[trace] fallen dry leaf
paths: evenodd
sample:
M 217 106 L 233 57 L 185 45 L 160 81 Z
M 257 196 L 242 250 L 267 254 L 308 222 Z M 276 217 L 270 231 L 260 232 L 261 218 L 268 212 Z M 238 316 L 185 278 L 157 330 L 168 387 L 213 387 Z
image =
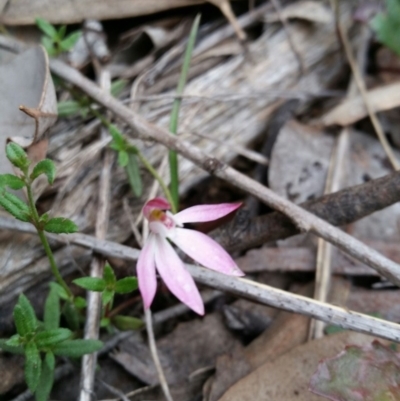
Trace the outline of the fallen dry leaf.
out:
M 332 11 L 321 2 L 313 1 L 299 1 L 301 2 L 296 2 L 289 5 L 282 10 L 282 17 L 286 19 L 300 19 L 318 23 L 330 23 L 332 20 Z M 276 13 L 271 13 L 266 16 L 265 19 L 268 22 L 273 22 L 281 20 Z
M 321 121 L 325 126 L 336 125 L 346 126 L 358 121 L 368 115 L 362 96 L 357 96 L 357 97 L 345 99 L 344 101 L 322 117 Z M 390 84 L 367 91 L 367 97 L 368 101 L 375 112 L 389 110 L 400 106 L 400 82 Z
M 47 147 L 40 143 L 43 135 L 55 122 L 57 118 L 57 104 L 55 91 L 49 70 L 47 54 L 42 46 L 37 46 L 20 54 L 8 63 L 0 66 L 0 173 L 12 172 L 11 165 L 6 158 L 5 153 L 6 141 L 11 140 L 26 148 L 36 145 L 31 155 L 37 160 L 44 157 Z
M 221 397 L 219 401 L 261 401 L 272 400 L 299 401 L 320 401 L 325 399 L 323 397 L 312 394 L 308 389 L 309 382 L 319 363 L 322 359 L 334 356 L 344 349 L 346 345 L 351 344 L 361 346 L 369 345 L 375 338 L 362 334 L 351 332 L 343 332 L 337 334 L 328 336 L 299 346 L 284 354 L 273 362 L 268 362 L 262 365 L 256 370 L 238 382 L 233 386 Z

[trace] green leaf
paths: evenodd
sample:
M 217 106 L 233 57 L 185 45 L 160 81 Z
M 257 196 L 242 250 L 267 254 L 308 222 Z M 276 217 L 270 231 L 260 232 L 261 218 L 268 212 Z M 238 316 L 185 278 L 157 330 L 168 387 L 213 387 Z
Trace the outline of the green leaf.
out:
M 58 30 L 57 35 L 58 40 L 62 40 L 65 36 L 67 27 L 66 25 L 62 25 Z
M 54 182 L 54 181 L 56 174 L 56 169 L 53 161 L 49 159 L 44 159 L 37 163 L 34 168 L 30 176 L 31 180 L 34 180 L 42 174 L 46 175 L 49 183 L 51 186 Z
M 49 37 L 52 38 L 56 38 L 57 36 L 57 31 L 55 27 L 47 21 L 41 18 L 36 18 L 35 22 L 38 28 Z
M 128 153 L 124 150 L 118 152 L 118 165 L 122 167 L 126 167 L 127 166 L 129 161 L 129 157 Z
M 44 225 L 43 229 L 47 232 L 59 234 L 62 233 L 66 234 L 78 232 L 78 228 L 76 225 L 73 221 L 66 218 L 60 217 L 56 217 L 51 219 Z
M 111 322 L 110 318 L 106 317 L 103 317 L 100 321 L 100 326 L 101 328 L 105 328 L 110 326 Z
M 68 340 L 56 345 L 53 350 L 55 355 L 69 357 L 74 358 L 78 358 L 86 354 L 89 354 L 98 351 L 102 348 L 103 344 L 100 340 L 85 340 L 79 339 L 77 340 Z
M 106 287 L 106 283 L 104 279 L 103 278 L 87 277 L 84 277 L 73 280 L 73 283 L 87 290 L 92 291 L 99 292 L 104 291 Z
M 40 356 L 39 351 L 35 343 L 31 342 L 25 346 L 25 380 L 31 392 L 35 392 L 37 385 L 38 385 L 41 371 L 41 360 Z
M 103 291 L 102 296 L 102 301 L 104 306 L 112 302 L 113 298 L 115 293 L 114 290 L 107 289 Z
M 110 145 L 111 148 L 118 151 L 124 151 L 127 149 L 127 145 L 126 141 L 124 137 L 118 128 L 113 124 L 109 124 L 108 129 L 113 139 L 113 141 Z
M 28 205 L 15 195 L 3 189 L 0 193 L 0 205 L 10 214 L 17 219 L 26 222 L 30 222 L 30 211 Z
M 46 36 L 45 36 L 41 38 L 41 42 L 44 47 L 46 50 L 49 56 L 53 57 L 57 55 L 58 52 L 57 51 L 54 46 L 54 40 Z
M 7 344 L 8 340 L 4 339 L 0 339 L 0 349 L 1 349 L 6 352 L 10 352 L 10 353 L 22 355 L 25 353 L 24 349 L 22 345 L 17 346 L 9 345 Z
M 60 298 L 64 300 L 69 300 L 69 296 L 65 289 L 59 284 L 55 282 L 50 282 L 50 284 L 49 284 L 52 291 L 54 289 Z
M 68 117 L 76 115 L 80 111 L 81 107 L 80 103 L 74 100 L 70 100 L 68 101 L 64 101 L 58 102 L 57 106 L 58 110 L 58 116 L 61 117 Z
M 107 286 L 107 287 L 111 287 L 111 285 L 113 289 L 116 282 L 116 277 L 114 272 L 112 268 L 109 264 L 106 264 L 104 268 L 103 277 Z
M 136 290 L 138 287 L 138 281 L 136 277 L 125 277 L 125 278 L 118 280 L 115 286 L 115 292 L 121 294 L 129 293 Z
M 113 325 L 120 330 L 124 331 L 133 330 L 137 330 L 142 328 L 144 324 L 142 320 L 134 317 L 118 315 L 114 317 L 113 316 L 112 321 Z
M 36 401 L 47 401 L 49 397 L 53 384 L 54 380 L 55 360 L 54 354 L 51 352 L 47 352 L 44 360 L 42 364 L 42 368 L 38 385 L 37 386 L 35 394 Z
M 57 290 L 55 287 L 51 287 L 48 295 L 45 302 L 44 311 L 44 324 L 45 330 L 50 330 L 59 328 L 60 320 L 60 298 Z
M 86 307 L 87 305 L 87 304 L 86 300 L 82 297 L 79 296 L 74 298 L 74 304 L 77 309 L 82 309 Z
M 80 317 L 78 312 L 74 304 L 69 301 L 66 301 L 63 307 L 63 313 L 66 319 L 68 325 L 71 330 L 75 331 L 79 330 L 80 322 Z
M 38 333 L 35 338 L 35 342 L 40 349 L 54 345 L 63 341 L 67 340 L 71 337 L 72 333 L 69 329 L 61 328 L 56 329 L 48 330 Z
M 128 83 L 128 81 L 124 79 L 118 79 L 114 81 L 113 81 L 111 85 L 110 91 L 111 95 L 115 97 L 119 96 Z
M 22 343 L 22 339 L 20 335 L 19 334 L 15 334 L 8 339 L 5 344 L 8 346 L 13 347 L 17 347 L 21 345 Z
M 25 151 L 24 150 L 21 146 L 13 142 L 11 142 L 7 144 L 6 149 L 6 153 L 7 157 L 11 163 L 15 166 L 19 168 L 23 171 L 30 165 L 30 162 Z
M 66 51 L 67 51 L 73 48 L 73 47 L 80 37 L 81 37 L 82 33 L 81 31 L 75 31 L 67 36 L 64 40 L 62 40 L 60 44 L 61 50 Z
M 0 187 L 7 186 L 12 189 L 17 190 L 22 189 L 26 185 L 24 181 L 20 178 L 12 174 L 1 174 L 0 177 Z
M 15 306 L 13 312 L 14 320 L 17 330 L 18 334 L 23 337 L 27 335 L 36 331 L 38 323 L 35 313 L 28 299 L 22 294 L 19 297 L 18 302 Z
M 400 34 L 400 2 L 397 0 L 386 0 L 387 9 L 386 13 L 380 13 L 371 21 L 371 25 L 372 29 L 376 32 L 378 40 L 399 55 L 400 55 L 400 44 L 398 38 Z
M 143 190 L 142 181 L 138 164 L 136 158 L 137 157 L 133 154 L 129 153 L 128 162 L 127 167 L 126 165 L 126 170 L 131 188 L 136 197 L 140 197 L 142 194 Z

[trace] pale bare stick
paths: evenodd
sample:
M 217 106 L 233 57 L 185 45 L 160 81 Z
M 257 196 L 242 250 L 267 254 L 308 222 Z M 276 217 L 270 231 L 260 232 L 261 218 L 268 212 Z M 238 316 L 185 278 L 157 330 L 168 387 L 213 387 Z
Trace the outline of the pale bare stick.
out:
M 173 401 L 165 375 L 158 355 L 153 329 L 152 316 L 151 310 L 148 308 L 144 308 L 145 318 L 146 327 L 148 336 L 149 346 L 153 361 L 155 365 L 160 382 L 160 385 L 163 391 L 165 398 L 169 401 Z
M 330 287 L 331 273 L 331 267 L 332 245 L 319 237 L 318 242 L 315 280 L 314 299 L 323 302 L 327 302 Z M 348 129 L 343 129 L 340 134 L 330 162 L 325 188 L 325 193 L 335 192 L 339 190 L 341 181 L 343 174 L 343 168 L 346 154 L 349 148 L 349 133 Z M 325 323 L 319 320 L 312 319 L 310 323 L 309 339 L 315 339 L 323 337 L 324 333 Z
M 206 171 L 234 185 L 259 199 L 272 208 L 283 213 L 293 221 L 301 231 L 309 231 L 333 244 L 356 259 L 363 262 L 376 270 L 395 284 L 400 285 L 400 266 L 346 233 L 275 193 L 261 184 L 214 158 L 203 153 L 200 149 L 163 129 L 152 124 L 111 96 L 81 74 L 61 61 L 53 59 L 49 62 L 52 72 L 75 85 L 128 124 L 132 129 L 134 134 L 141 139 L 152 140 L 162 144 L 168 148 L 176 151 Z
M 187 268 L 197 282 L 201 283 L 217 290 L 231 292 L 241 297 L 250 299 L 256 302 L 319 319 L 327 323 L 338 325 L 343 328 L 366 333 L 394 341 L 400 342 L 400 325 L 385 320 L 379 319 L 312 299 L 304 297 L 249 280 L 225 275 L 217 272 L 194 265 L 186 264 Z M 130 247 L 109 241 L 103 240 L 84 234 L 57 235 L 48 234 L 49 238 L 54 241 L 82 246 L 104 256 L 130 261 L 137 261 L 140 251 Z M 0 217 L 0 228 L 33 234 L 37 233 L 30 224 L 21 222 L 14 219 Z
M 111 172 L 114 156 L 112 149 L 105 149 L 103 156 L 103 163 L 100 175 L 98 199 L 98 208 L 96 220 L 95 233 L 96 237 L 100 239 L 105 239 L 108 228 L 110 209 L 110 190 Z M 85 339 L 99 339 L 100 322 L 102 309 L 102 298 L 100 292 L 87 291 L 87 312 L 84 336 Z M 93 353 L 82 356 L 82 361 L 80 392 L 79 401 L 90 401 L 93 399 L 95 379 L 95 374 L 97 362 L 97 353 Z M 102 277 L 105 262 L 103 257 L 94 255 L 91 265 L 90 272 L 90 277 Z M 104 90 L 109 91 L 111 87 L 111 78 L 109 72 L 105 69 L 101 68 L 99 72 L 99 81 L 101 86 Z M 100 137 L 105 138 L 109 135 L 106 129 L 102 128 Z

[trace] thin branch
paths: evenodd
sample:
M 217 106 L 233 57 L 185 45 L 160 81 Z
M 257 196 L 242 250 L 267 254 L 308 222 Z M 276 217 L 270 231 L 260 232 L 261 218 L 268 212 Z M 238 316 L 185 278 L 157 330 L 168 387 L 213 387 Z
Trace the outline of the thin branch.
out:
M 165 375 L 158 355 L 155 339 L 152 322 L 152 314 L 150 308 L 144 308 L 146 328 L 147 329 L 149 345 L 150 350 L 157 372 L 160 382 L 160 384 L 167 401 L 173 401 Z
M 217 272 L 194 265 L 186 264 L 186 267 L 196 281 L 217 290 L 230 292 L 247 299 L 263 304 L 312 317 L 347 329 L 353 330 L 398 342 L 400 342 L 400 325 L 391 322 L 355 312 L 294 294 L 249 280 L 225 275 Z M 67 242 L 88 248 L 105 257 L 117 258 L 129 261 L 137 261 L 140 251 L 136 249 L 109 241 L 103 240 L 84 234 L 71 234 L 69 235 L 49 235 L 51 239 L 60 242 Z M 16 225 L 10 225 L 6 228 L 35 234 L 29 224 L 18 221 Z M 0 219 L 4 223 L 12 219 Z
M 266 187 L 218 160 L 203 153 L 200 149 L 189 143 L 152 124 L 122 104 L 80 73 L 59 60 L 50 60 L 50 67 L 53 73 L 74 84 L 100 104 L 105 107 L 127 123 L 139 138 L 147 140 L 153 140 L 164 145 L 168 148 L 176 151 L 206 171 L 224 180 L 253 195 L 272 208 L 283 213 L 291 219 L 301 231 L 309 231 L 331 243 L 350 255 L 372 267 L 395 284 L 400 285 L 400 266 L 367 246 L 355 238 L 332 226 L 328 223 L 303 209 L 299 206 L 278 195 Z
M 98 206 L 95 231 L 96 238 L 105 239 L 108 228 L 110 209 L 110 194 L 111 172 L 114 156 L 113 151 L 106 149 L 103 156 L 103 163 L 99 183 Z M 87 300 L 87 312 L 84 337 L 86 339 L 98 339 L 102 309 L 102 302 L 101 293 L 97 292 L 88 291 Z M 95 373 L 97 362 L 97 353 L 93 353 L 82 356 L 82 361 L 80 393 L 79 401 L 91 401 L 93 397 L 95 378 Z M 90 274 L 91 277 L 102 277 L 105 263 L 104 258 L 94 255 L 91 265 Z M 101 85 L 105 90 L 109 91 L 111 86 L 111 77 L 106 69 L 101 68 L 99 72 L 99 78 Z M 102 127 L 101 132 L 102 139 L 108 136 L 108 131 Z

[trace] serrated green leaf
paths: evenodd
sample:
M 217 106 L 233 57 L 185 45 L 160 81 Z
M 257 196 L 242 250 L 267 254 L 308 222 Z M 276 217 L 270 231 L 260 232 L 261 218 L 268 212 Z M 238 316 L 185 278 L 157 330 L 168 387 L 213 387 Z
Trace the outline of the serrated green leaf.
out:
M 15 166 L 19 168 L 23 171 L 29 166 L 30 162 L 25 151 L 24 150 L 21 146 L 13 142 L 11 142 L 7 144 L 6 149 L 6 153 L 7 157 L 11 163 Z
M 107 286 L 107 287 L 111 287 L 113 288 L 116 282 L 116 277 L 114 272 L 112 268 L 109 264 L 106 264 L 104 268 L 103 277 Z
M 129 161 L 129 157 L 128 153 L 124 150 L 118 152 L 118 165 L 122 167 L 126 167 L 127 166 Z
M 74 358 L 78 358 L 86 354 L 89 354 L 98 351 L 102 348 L 103 344 L 100 340 L 85 340 L 79 339 L 81 340 L 68 340 L 56 345 L 53 350 L 55 355 L 69 357 Z
M 36 331 L 38 323 L 35 313 L 28 299 L 22 294 L 19 297 L 18 302 L 15 306 L 13 312 L 14 320 L 17 330 L 18 334 L 23 337 Z
M 60 46 L 63 51 L 67 51 L 73 48 L 73 47 L 80 37 L 81 37 L 82 33 L 81 31 L 75 31 L 67 36 L 66 38 L 61 41 Z
M 30 222 L 30 211 L 28 205 L 15 195 L 3 189 L 0 192 L 0 205 L 10 214 L 17 219 L 26 222 Z
M 79 296 L 74 298 L 74 304 L 77 309 L 82 309 L 86 307 L 87 305 L 87 304 L 86 300 L 82 297 Z
M 54 181 L 56 174 L 56 170 L 55 165 L 53 161 L 49 159 L 44 159 L 37 163 L 34 168 L 30 176 L 31 180 L 34 180 L 42 174 L 46 174 L 49 184 L 51 185 L 55 182 Z
M 31 342 L 25 346 L 25 380 L 31 392 L 35 392 L 37 386 L 39 381 L 41 370 L 41 360 L 39 351 L 35 343 Z
M 110 91 L 111 95 L 115 97 L 119 96 L 128 83 L 128 81 L 124 79 L 118 79 L 114 81 L 113 81 L 111 85 Z
M 35 338 L 35 342 L 38 348 L 40 349 L 55 345 L 63 341 L 67 340 L 71 337 L 72 333 L 69 329 L 61 328 L 56 329 L 48 330 L 38 333 Z
M 54 217 L 56 218 L 52 218 L 44 225 L 43 229 L 47 232 L 59 234 L 63 233 L 66 234 L 74 233 L 78 231 L 78 227 L 76 225 L 73 221 L 66 218 L 60 217 Z
M 102 302 L 104 306 L 108 304 L 113 300 L 115 292 L 114 291 L 114 290 L 107 289 L 102 292 Z
M 69 300 L 69 296 L 65 289 L 59 284 L 55 282 L 50 282 L 50 284 L 49 284 L 52 291 L 54 289 L 60 298 L 64 300 Z
M 9 352 L 15 354 L 22 355 L 25 353 L 24 349 L 22 345 L 16 346 L 11 346 L 7 345 L 7 341 L 9 340 L 4 339 L 0 339 L 0 349 L 1 349 L 6 352 Z
M 56 38 L 57 36 L 57 31 L 55 27 L 47 21 L 44 19 L 40 18 L 36 18 L 35 22 L 38 28 L 49 37 L 52 38 Z
M 128 158 L 128 163 L 126 167 L 126 170 L 131 188 L 136 197 L 140 197 L 142 195 L 143 189 L 142 181 L 138 164 L 136 158 L 137 157 L 133 154 L 129 153 Z
M 106 287 L 106 283 L 104 279 L 103 278 L 87 277 L 84 277 L 73 280 L 73 283 L 87 290 L 92 291 L 99 292 L 103 291 Z
M 36 401 L 47 401 L 49 397 L 53 384 L 54 380 L 55 360 L 54 354 L 51 352 L 47 352 L 43 362 L 39 382 L 36 389 L 35 395 Z
M 80 103 L 74 100 L 67 100 L 69 101 L 64 101 L 58 102 L 57 106 L 58 110 L 58 116 L 62 118 L 63 117 L 68 117 L 73 116 L 79 113 L 81 107 Z
M 10 188 L 16 190 L 22 189 L 26 185 L 24 181 L 20 178 L 12 174 L 1 174 L 0 177 L 0 187 L 8 186 Z
M 50 330 L 59 328 L 60 320 L 60 298 L 57 290 L 55 287 L 51 287 L 48 295 L 45 302 L 44 311 L 44 326 L 45 330 Z
M 80 323 L 80 318 L 79 313 L 75 306 L 70 301 L 66 301 L 64 305 L 62 310 L 65 317 L 68 325 L 71 330 L 76 331 L 79 329 Z
M 144 324 L 144 322 L 140 319 L 134 317 L 118 315 L 114 317 L 113 316 L 112 321 L 113 325 L 120 330 L 124 331 L 131 330 L 137 330 L 142 328 Z
M 138 281 L 136 277 L 124 277 L 126 278 L 121 279 L 116 282 L 115 288 L 115 292 L 121 294 L 129 293 L 136 290 L 138 287 Z
M 126 141 L 124 137 L 118 128 L 113 124 L 109 124 L 108 129 L 113 139 L 113 141 L 110 145 L 114 150 L 123 151 L 127 150 L 127 145 Z

